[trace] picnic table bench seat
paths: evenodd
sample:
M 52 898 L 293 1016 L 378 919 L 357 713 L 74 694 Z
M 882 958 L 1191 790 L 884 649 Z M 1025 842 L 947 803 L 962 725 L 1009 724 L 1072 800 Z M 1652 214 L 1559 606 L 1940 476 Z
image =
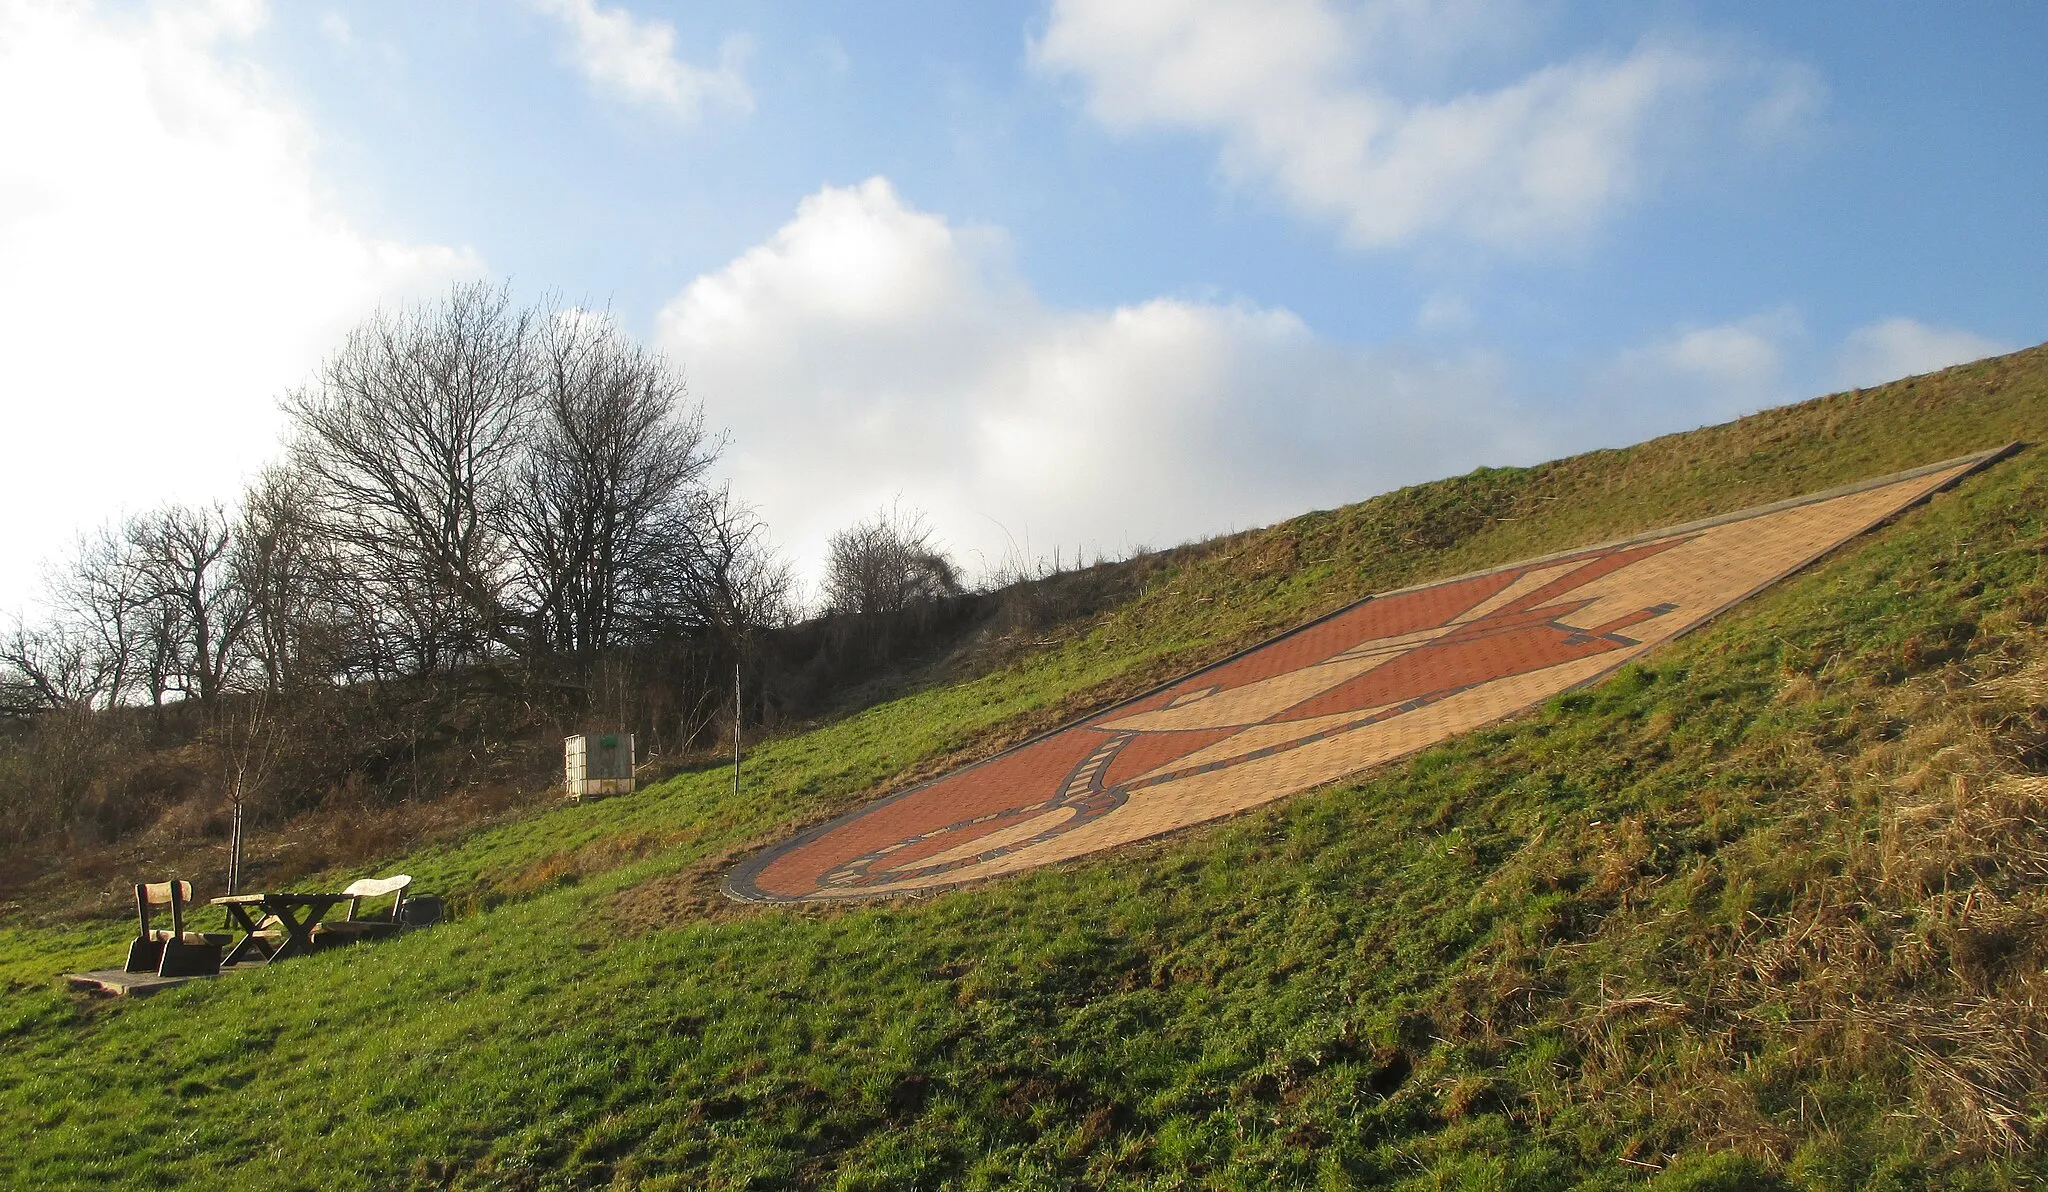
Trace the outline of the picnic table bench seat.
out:
M 131 973 L 153 972 L 162 977 L 210 976 L 219 973 L 224 947 L 232 941 L 231 935 L 187 930 L 183 915 L 192 898 L 191 882 L 181 879 L 166 882 L 137 884 L 135 888 L 138 919 L 138 936 L 131 944 L 124 971 Z M 152 926 L 152 908 L 169 907 L 171 927 L 167 929 Z
M 272 892 L 221 896 L 210 901 L 224 909 L 243 937 L 236 943 L 233 935 L 187 930 L 184 920 L 192 898 L 191 882 L 181 880 L 136 885 L 138 927 L 124 968 L 65 974 L 74 987 L 119 995 L 142 995 L 239 968 L 259 966 L 320 949 L 376 938 L 440 922 L 443 912 L 442 899 L 428 894 L 408 898 L 409 875 L 357 881 L 340 893 Z M 321 922 L 322 916 L 345 899 L 350 904 L 345 919 L 331 923 Z M 364 905 L 389 896 L 392 903 L 379 913 L 365 914 Z M 160 908 L 168 908 L 172 924 L 166 929 L 151 921 Z
M 398 934 L 408 924 L 405 910 L 406 890 L 412 880 L 410 876 L 401 874 L 394 877 L 358 880 L 344 889 L 341 894 L 350 901 L 344 920 L 319 922 L 311 931 L 315 946 L 332 946 Z M 362 913 L 363 904 L 389 895 L 393 900 L 388 910 L 367 916 Z

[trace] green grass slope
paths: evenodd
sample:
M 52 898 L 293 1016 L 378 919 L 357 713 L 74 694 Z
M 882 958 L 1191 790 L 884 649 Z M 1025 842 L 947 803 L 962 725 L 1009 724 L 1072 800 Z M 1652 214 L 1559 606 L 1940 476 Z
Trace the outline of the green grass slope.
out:
M 1377 772 L 1162 842 L 928 900 L 810 911 L 737 907 L 715 896 L 717 872 L 746 849 L 1372 591 L 1726 511 L 2019 439 L 2048 440 L 2048 349 L 1536 468 L 1486 470 L 1219 541 L 1167 569 L 1129 604 L 990 675 L 910 696 L 756 751 L 737 799 L 722 772 L 685 775 L 635 797 L 545 813 L 390 863 L 463 912 L 444 928 L 125 1004 L 64 994 L 53 975 L 118 959 L 121 919 L 50 923 L 19 907 L 0 925 L 0 1185 L 31 1187 L 489 1188 L 694 1187 L 2021 1187 L 2043 1175 L 2048 985 L 2048 452 L 2028 449 L 1604 684 Z

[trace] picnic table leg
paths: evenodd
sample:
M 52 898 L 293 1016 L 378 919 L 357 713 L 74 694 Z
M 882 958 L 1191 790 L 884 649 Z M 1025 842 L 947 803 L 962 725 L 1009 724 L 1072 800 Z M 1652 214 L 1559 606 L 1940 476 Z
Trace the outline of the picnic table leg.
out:
M 240 963 L 251 953 L 258 954 L 265 963 L 274 958 L 273 952 L 257 933 L 260 929 L 259 922 L 251 918 L 246 908 L 240 904 L 228 903 L 225 908 L 244 933 L 244 938 L 236 944 L 223 960 L 223 966 Z
M 306 920 L 302 922 L 294 918 L 290 907 L 278 906 L 274 913 L 280 924 L 284 928 L 287 937 L 271 955 L 270 960 L 285 959 L 311 953 L 312 949 L 310 934 L 312 923 L 318 916 L 308 912 Z

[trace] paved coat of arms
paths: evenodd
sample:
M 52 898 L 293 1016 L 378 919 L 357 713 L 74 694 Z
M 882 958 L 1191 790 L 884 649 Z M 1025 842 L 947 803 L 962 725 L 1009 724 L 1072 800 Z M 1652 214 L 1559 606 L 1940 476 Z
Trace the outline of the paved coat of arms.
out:
M 747 860 L 728 876 L 725 888 L 737 898 L 768 901 L 835 900 L 922 891 L 1003 875 L 1103 850 L 1251 808 L 1409 754 L 1596 680 L 2004 454 L 1995 451 L 1695 524 L 1372 597 L 1222 662 L 990 759 L 877 802 Z

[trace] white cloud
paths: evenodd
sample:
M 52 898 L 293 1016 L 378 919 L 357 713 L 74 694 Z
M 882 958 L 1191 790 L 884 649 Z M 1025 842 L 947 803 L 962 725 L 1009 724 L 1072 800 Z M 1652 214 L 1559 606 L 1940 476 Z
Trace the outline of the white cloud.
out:
M 1577 382 L 1551 396 L 1498 354 L 1446 351 L 1438 338 L 1367 350 L 1327 341 L 1285 308 L 1162 297 L 1108 309 L 1062 309 L 1043 302 L 1008 267 L 1008 240 L 999 229 L 959 227 L 907 203 L 884 178 L 815 193 L 767 241 L 687 285 L 658 316 L 657 344 L 684 368 L 711 424 L 733 432 L 725 466 L 741 497 L 757 503 L 774 533 L 813 579 L 830 532 L 895 501 L 929 512 L 946 542 L 972 568 L 1028 559 L 1159 546 L 1260 524 L 1486 464 L 1523 463 L 1717 422 L 1820 392 L 1834 345 L 1816 346 L 1800 312 L 1788 306 L 1717 324 L 1685 326 L 1570 370 Z
M 1808 333 L 1797 310 L 1778 308 L 1724 324 L 1683 327 L 1653 342 L 1624 350 L 1592 370 L 1579 416 L 1601 428 L 1601 445 L 1620 446 L 1666 432 L 1723 421 L 1806 396 L 1792 377 Z
M 1720 421 L 1827 392 L 1882 383 L 2011 350 L 1969 331 L 1935 328 L 1906 317 L 1889 318 L 1851 331 L 1837 344 L 1816 344 L 1797 309 L 1781 307 L 1722 324 L 1680 328 L 1650 343 L 1622 351 L 1591 370 L 1576 417 L 1601 428 L 1601 443 L 1619 446 L 1673 430 Z
M 897 498 L 930 512 L 944 537 L 971 567 L 1085 548 L 1111 554 L 1138 544 L 1161 546 L 1362 498 L 1387 487 L 1486 462 L 1535 458 L 1548 448 L 1501 398 L 1504 370 L 1484 355 L 1436 362 L 1342 348 L 1320 339 L 1287 310 L 1160 298 L 1104 311 L 1049 308 L 1009 273 L 1002 233 L 954 226 L 904 203 L 885 179 L 815 193 L 770 240 L 686 287 L 660 315 L 658 340 L 685 368 L 711 422 L 734 431 L 727 464 L 740 494 L 760 505 L 773 531 L 812 569 L 830 532 Z
M 1469 331 L 1476 323 L 1476 316 L 1468 303 L 1456 294 L 1440 292 L 1429 297 L 1418 310 L 1416 324 L 1419 329 L 1431 332 Z
M 1268 185 L 1302 213 L 1334 223 L 1353 246 L 1387 246 L 1442 231 L 1503 247 L 1528 248 L 1580 236 L 1686 149 L 1711 141 L 1700 134 L 1717 123 L 1748 139 L 1780 135 L 1809 117 L 1821 90 L 1807 70 L 1671 40 L 1648 40 L 1623 55 L 1590 54 L 1547 65 L 1503 86 L 1431 98 L 1397 98 L 1389 85 L 1406 57 L 1452 57 L 1517 23 L 1517 7 L 1505 2 L 1380 0 L 1340 12 L 1322 0 L 1279 0 L 1251 6 L 1228 0 L 1055 0 L 1046 33 L 1032 48 L 1039 67 L 1080 77 L 1093 115 L 1112 130 L 1184 129 L 1218 137 L 1223 170 L 1234 180 Z
M 1907 317 L 1892 317 L 1858 328 L 1847 336 L 1837 358 L 1834 381 L 1837 388 L 1869 386 L 2007 352 L 2013 348 L 1965 330 L 1933 327 Z
M 693 119 L 708 102 L 743 112 L 752 110 L 752 97 L 739 68 L 749 48 L 744 39 L 730 38 L 722 45 L 720 64 L 715 68 L 696 67 L 676 57 L 676 29 L 666 21 L 639 19 L 621 7 L 604 7 L 592 0 L 528 0 L 534 9 L 559 19 L 571 35 L 570 54 L 575 65 L 596 88 L 628 102 L 665 110 L 679 119 Z
M 246 473 L 272 455 L 278 427 L 274 396 L 301 379 L 346 328 L 380 301 L 416 294 L 477 267 L 466 251 L 377 239 L 329 209 L 310 162 L 311 131 L 235 50 L 263 24 L 258 3 L 162 2 L 136 11 L 40 0 L 0 0 L 0 298 L 0 355 L 8 369 L 0 410 L 11 451 L 0 489 L 0 610 L 31 600 L 39 560 L 63 548 L 77 530 L 126 508 L 232 496 Z
M 322 13 L 317 26 L 322 36 L 336 48 L 345 50 L 353 46 L 355 40 L 352 28 L 347 19 L 341 12 L 331 9 Z

